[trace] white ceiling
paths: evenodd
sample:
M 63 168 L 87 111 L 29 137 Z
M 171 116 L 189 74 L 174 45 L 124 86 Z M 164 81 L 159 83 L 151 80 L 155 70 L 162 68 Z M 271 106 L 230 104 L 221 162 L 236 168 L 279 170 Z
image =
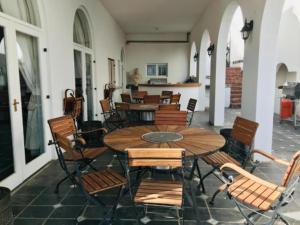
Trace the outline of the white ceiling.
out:
M 101 0 L 105 7 L 115 19 L 117 22 L 127 34 L 134 33 L 146 33 L 169 32 L 189 32 L 200 17 L 203 12 L 206 8 L 210 1 L 211 0 Z

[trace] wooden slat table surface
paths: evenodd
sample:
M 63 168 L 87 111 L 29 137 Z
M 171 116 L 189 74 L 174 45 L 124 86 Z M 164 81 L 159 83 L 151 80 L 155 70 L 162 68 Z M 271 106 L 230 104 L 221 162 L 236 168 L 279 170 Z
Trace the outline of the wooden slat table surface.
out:
M 149 112 L 150 110 L 150 112 L 158 110 L 159 106 L 159 104 L 129 104 L 129 110 L 136 111 L 145 111 Z
M 166 125 L 155 125 L 153 126 L 142 126 L 125 128 L 113 131 L 104 137 L 104 143 L 110 148 L 114 150 L 123 152 L 128 148 L 182 148 L 186 149 L 186 156 L 204 156 L 208 154 L 212 153 L 223 147 L 225 143 L 225 139 L 220 135 L 212 131 L 201 128 L 190 128 L 182 126 Z M 184 138 L 182 140 L 175 142 L 158 143 L 154 143 L 148 142 L 142 139 L 142 135 L 150 132 L 175 132 L 181 134 Z

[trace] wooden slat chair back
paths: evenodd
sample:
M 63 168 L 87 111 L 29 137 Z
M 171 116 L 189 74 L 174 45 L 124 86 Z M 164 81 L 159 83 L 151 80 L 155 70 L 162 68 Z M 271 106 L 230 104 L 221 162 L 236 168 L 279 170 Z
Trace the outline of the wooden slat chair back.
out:
M 186 126 L 187 122 L 187 112 L 185 111 L 161 111 L 159 110 L 155 112 L 155 125 L 171 125 Z
M 170 96 L 171 97 L 173 93 L 173 91 L 162 91 L 161 95 L 164 96 Z
M 144 104 L 159 104 L 160 102 L 160 95 L 145 95 L 143 101 Z
M 246 166 L 245 165 L 250 158 L 251 153 L 255 136 L 258 127 L 258 123 L 255 122 L 241 117 L 236 117 L 231 134 L 231 135 L 228 151 L 227 153 L 237 160 L 242 166 Z
M 76 132 L 76 127 L 73 119 L 71 115 L 67 115 L 65 116 L 64 116 L 48 120 L 48 122 L 54 141 L 56 141 L 56 137 L 55 134 L 58 133 L 63 136 L 66 137 L 72 135 L 74 135 Z
M 137 91 L 136 93 L 135 91 L 135 96 L 136 96 L 140 98 L 144 98 L 145 95 L 148 95 L 148 92 L 146 91 Z
M 123 103 L 131 103 L 131 98 L 130 94 L 126 93 L 122 93 L 121 95 L 121 99 Z
M 101 102 L 100 103 L 103 113 L 110 113 L 112 111 L 109 99 L 104 99 L 99 101 Z
M 179 104 L 180 102 L 181 94 L 179 93 L 177 94 L 173 94 L 171 95 L 171 99 L 170 103 L 173 104 Z
M 184 150 L 185 149 L 164 149 L 160 148 L 154 149 L 144 148 L 146 149 L 127 149 L 126 151 L 128 155 L 128 165 L 131 167 L 167 167 L 165 166 L 174 167 L 181 167 L 182 165 L 182 161 Z
M 283 187 L 287 187 L 291 180 L 293 180 L 294 177 L 299 175 L 300 171 L 300 151 L 295 154 L 288 167 L 282 180 L 281 186 L 282 185 Z
M 183 211 L 184 175 L 184 169 L 185 151 L 184 149 L 156 148 L 148 148 L 144 149 L 143 148 L 139 149 L 126 149 L 127 161 L 126 165 L 127 167 L 126 171 L 127 177 L 129 184 L 129 191 L 133 197 L 130 181 L 130 177 L 129 172 L 132 167 L 136 169 L 135 167 L 144 168 L 151 167 L 149 168 L 158 167 L 166 167 L 177 168 L 179 172 L 180 180 L 177 181 L 164 179 L 143 179 L 139 182 L 138 187 L 133 200 L 134 202 L 134 207 L 137 204 L 141 205 L 145 205 L 160 206 L 176 208 L 176 209 L 181 208 L 182 218 L 183 221 Z
M 159 106 L 159 110 L 162 111 L 180 111 L 180 104 L 160 104 Z

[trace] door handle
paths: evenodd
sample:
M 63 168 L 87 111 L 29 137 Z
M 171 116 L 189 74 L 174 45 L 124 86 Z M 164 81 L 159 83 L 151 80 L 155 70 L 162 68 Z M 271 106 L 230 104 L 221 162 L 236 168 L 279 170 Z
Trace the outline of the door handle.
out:
M 16 99 L 14 99 L 13 104 L 14 108 L 14 112 L 17 112 L 18 108 L 17 110 L 17 105 L 20 104 Z

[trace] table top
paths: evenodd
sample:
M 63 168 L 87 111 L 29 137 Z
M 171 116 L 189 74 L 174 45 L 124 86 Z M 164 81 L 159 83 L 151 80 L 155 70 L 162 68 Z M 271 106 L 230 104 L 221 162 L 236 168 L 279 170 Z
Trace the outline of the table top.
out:
M 167 125 L 157 126 L 142 126 L 125 128 L 113 131 L 105 136 L 104 142 L 107 146 L 116 151 L 124 152 L 126 148 L 182 148 L 186 149 L 186 156 L 204 156 L 208 154 L 212 153 L 223 147 L 225 143 L 225 139 L 220 135 L 213 131 L 201 128 L 192 128 L 181 126 Z M 143 139 L 143 135 L 151 132 L 173 132 L 183 136 L 182 138 L 175 141 L 171 141 L 162 143 L 156 143 L 147 141 Z
M 147 111 L 149 112 L 158 110 L 159 106 L 159 104 L 129 104 L 129 110 L 138 111 Z
M 144 98 L 144 96 L 139 96 L 133 95 L 132 98 L 136 100 L 143 100 Z M 171 96 L 167 95 L 164 95 L 160 96 L 160 98 L 161 100 L 170 99 Z

